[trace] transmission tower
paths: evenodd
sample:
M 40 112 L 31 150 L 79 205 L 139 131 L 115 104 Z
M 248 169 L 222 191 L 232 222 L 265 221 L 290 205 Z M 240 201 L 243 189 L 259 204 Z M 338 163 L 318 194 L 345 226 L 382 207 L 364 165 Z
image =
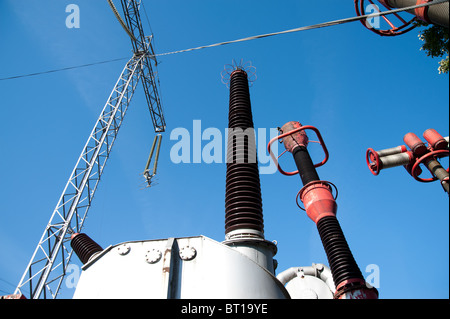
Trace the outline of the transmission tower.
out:
M 155 132 L 160 133 L 165 131 L 165 122 L 158 92 L 159 83 L 153 70 L 157 64 L 152 45 L 152 36 L 146 37 L 144 33 L 139 12 L 141 5 L 141 0 L 121 0 L 122 7 L 125 19 L 122 19 L 112 1 L 108 1 L 115 15 L 131 39 L 133 55 L 123 69 L 79 157 L 66 185 L 25 271 L 14 293 L 31 299 L 46 298 L 56 298 L 60 289 L 73 253 L 70 243 L 71 235 L 80 232 L 83 227 L 97 187 L 127 110 L 139 81 L 141 80 L 147 101 Z

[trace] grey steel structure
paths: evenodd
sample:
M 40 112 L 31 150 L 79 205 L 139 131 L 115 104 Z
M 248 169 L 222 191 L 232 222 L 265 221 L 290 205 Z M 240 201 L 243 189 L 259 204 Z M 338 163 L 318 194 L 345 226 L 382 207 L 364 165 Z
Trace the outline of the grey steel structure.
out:
M 27 298 L 56 298 L 62 283 L 73 252 L 70 243 L 71 234 L 81 232 L 99 182 L 115 140 L 138 83 L 141 79 L 150 112 L 155 132 L 165 132 L 165 123 L 158 91 L 158 82 L 153 69 L 156 65 L 156 61 L 151 43 L 152 37 L 145 37 L 140 17 L 139 10 L 142 0 L 121 0 L 125 21 L 121 19 L 111 0 L 109 2 L 119 20 L 131 39 L 134 54 L 126 64 L 115 85 L 83 149 L 37 246 L 25 271 L 14 293 L 23 295 Z

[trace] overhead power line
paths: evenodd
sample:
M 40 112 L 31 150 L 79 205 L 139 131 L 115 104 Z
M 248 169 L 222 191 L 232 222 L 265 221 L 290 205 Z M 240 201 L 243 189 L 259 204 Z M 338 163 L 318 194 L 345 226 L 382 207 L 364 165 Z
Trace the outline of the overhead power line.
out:
M 129 59 L 127 58 L 116 58 L 118 59 L 114 59 L 102 61 L 91 63 L 74 66 L 72 66 L 56 69 L 45 71 L 39 72 L 20 75 L 13 76 L 2 78 L 0 78 L 0 81 L 28 77 L 57 72 L 74 69 L 92 66 L 102 64 L 109 63 L 122 60 Z
M 227 41 L 186 49 L 151 55 L 151 57 L 158 57 L 182 53 L 209 48 L 215 47 L 258 39 L 286 34 L 334 26 L 371 18 L 384 16 L 405 11 L 413 10 L 418 8 L 441 4 L 450 1 L 448 0 L 437 0 L 434 1 L 412 6 L 368 14 L 355 17 L 341 19 L 317 24 L 297 28 L 276 32 L 247 37 L 235 40 Z M 109 60 L 86 64 L 40 72 L 0 78 L 0 81 L 28 77 L 74 69 L 123 60 L 129 58 L 120 58 Z

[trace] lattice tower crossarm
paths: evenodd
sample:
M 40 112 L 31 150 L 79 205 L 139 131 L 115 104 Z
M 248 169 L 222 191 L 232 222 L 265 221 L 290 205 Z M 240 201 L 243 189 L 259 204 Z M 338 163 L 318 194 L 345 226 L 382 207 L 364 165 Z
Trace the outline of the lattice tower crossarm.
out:
M 113 145 L 137 85 L 145 67 L 146 54 L 134 54 L 125 66 L 106 103 L 85 145 L 50 219 L 26 269 L 16 289 L 14 294 L 22 294 L 29 298 L 47 298 L 47 293 L 54 299 L 58 294 L 73 252 L 70 246 L 70 235 L 81 231 L 93 198 Z
M 130 38 L 134 54 L 138 54 L 145 53 L 142 70 L 142 83 L 153 124 L 155 132 L 165 132 L 166 125 L 158 90 L 158 85 L 153 68 L 156 68 L 157 63 L 152 45 L 152 36 L 146 38 L 143 28 L 139 11 L 141 4 L 141 0 L 121 0 L 122 7 L 127 28 L 127 33 L 131 33 Z

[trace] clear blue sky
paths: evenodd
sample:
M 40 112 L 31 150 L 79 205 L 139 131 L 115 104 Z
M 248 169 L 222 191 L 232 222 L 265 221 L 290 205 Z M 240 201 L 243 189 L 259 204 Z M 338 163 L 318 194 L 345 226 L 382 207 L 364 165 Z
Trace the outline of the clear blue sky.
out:
M 317 173 L 339 187 L 338 218 L 357 262 L 364 274 L 367 265 L 376 264 L 380 270 L 380 298 L 449 298 L 449 200 L 438 183 L 424 184 L 417 182 L 401 167 L 383 171 L 375 178 L 365 164 L 365 152 L 368 147 L 380 149 L 402 145 L 405 133 L 413 132 L 420 136 L 427 128 L 434 128 L 444 136 L 449 134 L 449 76 L 437 73 L 438 59 L 430 59 L 420 48 L 417 30 L 396 38 L 380 38 L 355 22 L 346 25 L 285 35 L 159 58 L 160 92 L 167 122 L 158 171 L 158 186 L 141 190 L 143 171 L 154 135 L 142 88 L 138 87 L 111 155 L 88 217 L 84 231 L 104 247 L 126 241 L 204 235 L 218 241 L 224 240 L 225 164 L 174 164 L 168 155 L 176 141 L 170 140 L 170 131 L 180 127 L 192 132 L 193 120 L 201 120 L 202 128 L 215 127 L 223 132 L 227 125 L 228 89 L 221 82 L 220 71 L 235 58 L 251 61 L 256 68 L 258 79 L 250 89 L 255 127 L 270 129 L 292 120 L 319 128 L 329 149 L 330 159 Z M 0 128 L 0 249 L 0 294 L 11 293 L 18 284 L 81 151 L 126 61 L 121 61 L 92 67 L 0 82 L 2 121 Z M 60 1 L 4 0 L 0 2 L 0 78 L 131 56 L 130 41 L 105 1 L 69 0 Z M 318 1 L 218 0 L 144 0 L 155 38 L 156 52 L 161 53 L 354 16 L 353 1 Z M 266 239 L 278 241 L 278 272 L 294 266 L 306 266 L 327 261 L 316 227 L 295 204 L 295 197 L 302 184 L 298 176 L 288 177 L 277 174 L 261 176 Z M 65 7 L 72 2 L 80 7 L 80 28 L 67 29 Z M 293 167 L 293 161 L 285 156 L 286 168 Z M 70 296 L 74 290 L 65 288 L 63 296 Z M 150 32 L 143 14 L 145 32 Z

